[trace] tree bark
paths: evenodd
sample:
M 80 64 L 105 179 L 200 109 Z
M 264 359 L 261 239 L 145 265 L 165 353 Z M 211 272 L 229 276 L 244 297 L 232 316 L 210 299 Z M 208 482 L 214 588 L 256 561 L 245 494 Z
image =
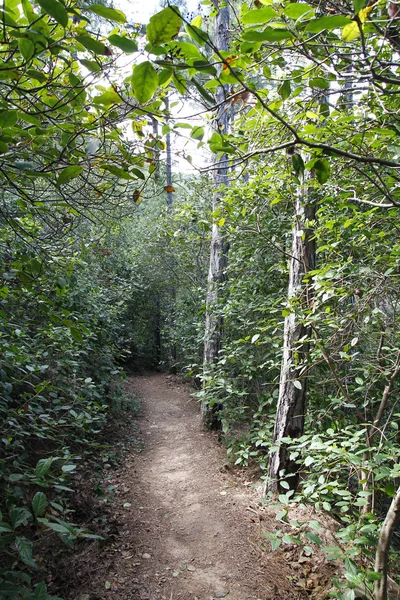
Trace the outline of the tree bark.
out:
M 388 572 L 389 554 L 392 535 L 394 530 L 400 522 L 400 487 L 399 487 L 392 501 L 385 519 L 383 523 L 379 537 L 376 553 L 374 570 L 382 575 L 381 579 L 375 583 L 374 596 L 375 600 L 387 600 L 388 596 Z
M 224 229 L 214 222 L 212 228 L 212 235 L 210 253 L 210 260 L 207 289 L 203 371 L 205 375 L 211 371 L 218 359 L 221 348 L 221 340 L 223 320 L 218 307 L 218 300 L 221 288 L 226 276 L 227 259 L 229 246 Z M 222 205 L 223 188 L 229 186 L 227 162 L 227 155 L 225 154 L 214 160 L 213 181 L 215 189 L 212 201 L 212 209 L 214 214 Z M 229 50 L 229 27 L 230 19 L 228 6 L 219 8 L 218 0 L 214 0 L 214 5 L 218 11 L 215 24 L 215 31 L 214 44 L 217 50 Z M 228 86 L 220 86 L 216 92 L 216 103 L 221 104 L 214 125 L 215 130 L 223 134 L 229 133 L 231 108 L 224 103 L 225 97 L 229 94 Z M 204 401 L 201 406 L 203 423 L 206 428 L 219 429 L 218 405 L 210 406 L 208 402 Z
M 299 308 L 300 312 L 309 305 L 311 292 L 309 282 L 305 282 L 305 275 L 315 268 L 315 243 L 309 223 L 315 220 L 315 207 L 309 200 L 309 191 L 305 182 L 298 189 L 295 205 L 295 217 L 292 235 L 292 250 L 289 269 L 288 298 L 290 305 L 290 313 L 284 319 L 283 355 L 280 376 L 279 393 L 274 432 L 273 443 L 279 447 L 270 457 L 265 492 L 277 493 L 281 490 L 280 481 L 285 480 L 291 489 L 296 489 L 299 478 L 297 466 L 290 459 L 286 445 L 280 442 L 283 437 L 297 438 L 303 434 L 307 399 L 307 376 L 300 373 L 306 368 L 309 345 L 310 327 L 304 324 L 302 316 L 297 314 Z

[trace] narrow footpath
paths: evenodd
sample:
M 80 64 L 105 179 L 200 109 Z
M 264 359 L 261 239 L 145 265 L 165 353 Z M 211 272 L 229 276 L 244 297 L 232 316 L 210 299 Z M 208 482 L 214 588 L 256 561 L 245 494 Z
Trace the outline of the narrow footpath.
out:
M 143 444 L 141 452 L 133 452 L 113 477 L 112 484 L 116 494 L 114 504 L 120 530 L 114 541 L 103 549 L 104 567 L 97 570 L 94 585 L 97 593 L 80 596 L 86 600 L 113 598 L 120 600 L 212 600 L 225 597 L 229 600 L 297 600 L 301 595 L 292 588 L 289 567 L 278 553 L 261 552 L 261 522 L 257 514 L 256 500 L 260 491 L 225 469 L 226 455 L 214 436 L 202 429 L 197 402 L 191 396 L 188 388 L 175 378 L 160 374 L 147 376 L 131 378 L 128 384 L 143 403 L 138 432 Z M 271 518 L 272 529 L 279 524 Z

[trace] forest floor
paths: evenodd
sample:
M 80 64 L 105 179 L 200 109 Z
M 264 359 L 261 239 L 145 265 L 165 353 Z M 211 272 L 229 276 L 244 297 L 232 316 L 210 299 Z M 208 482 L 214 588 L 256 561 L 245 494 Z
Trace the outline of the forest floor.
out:
M 72 586 L 67 597 L 72 600 L 100 600 L 114 598 L 121 600 L 211 600 L 225 597 L 229 600 L 294 600 L 318 596 L 331 580 L 332 572 L 320 559 L 303 557 L 299 548 L 287 544 L 274 553 L 262 535 L 263 531 L 274 531 L 282 526 L 275 520 L 275 510 L 262 509 L 257 502 L 262 489 L 245 480 L 246 471 L 233 471 L 227 467 L 225 452 L 214 435 L 202 430 L 197 401 L 190 395 L 190 388 L 174 377 L 158 374 L 129 378 L 128 390 L 135 393 L 141 401 L 141 414 L 137 421 L 140 446 L 127 455 L 122 465 L 109 475 L 108 482 L 115 494 L 111 511 L 118 528 L 96 552 L 88 553 L 72 566 L 70 577 L 80 579 L 80 586 Z M 83 569 L 85 578 L 78 572 Z

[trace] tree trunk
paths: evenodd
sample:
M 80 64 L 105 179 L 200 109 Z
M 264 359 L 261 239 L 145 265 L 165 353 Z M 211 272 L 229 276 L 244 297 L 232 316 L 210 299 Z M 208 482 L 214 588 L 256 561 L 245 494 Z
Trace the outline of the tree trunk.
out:
M 175 332 L 175 319 L 176 291 L 175 286 L 172 281 L 168 287 L 168 317 L 167 319 L 169 332 L 168 355 L 168 372 L 175 374 L 176 372 L 176 355 Z M 172 154 L 171 135 L 169 131 L 166 136 L 166 174 L 167 204 L 169 213 L 172 215 L 173 203 L 172 165 Z M 166 121 L 168 125 L 169 122 L 169 97 L 167 92 L 164 101 L 168 115 Z M 175 257 L 172 255 L 170 273 L 173 275 L 175 263 Z
M 218 300 L 221 286 L 225 279 L 225 273 L 227 265 L 227 256 L 229 246 L 224 229 L 214 222 L 212 228 L 212 233 L 206 303 L 206 312 L 204 350 L 204 360 L 203 371 L 205 375 L 211 371 L 218 359 L 221 347 L 221 340 L 223 320 L 218 307 Z M 227 155 L 223 154 L 220 158 L 216 158 L 213 165 L 213 182 L 215 189 L 212 201 L 212 209 L 214 214 L 221 206 L 222 202 L 223 187 L 229 184 L 228 178 Z M 228 6 L 219 8 L 218 0 L 214 0 L 214 5 L 218 11 L 215 23 L 215 33 L 214 44 L 217 50 L 229 50 L 229 25 L 230 19 Z M 216 103 L 221 104 L 215 122 L 215 130 L 223 134 L 228 133 L 230 124 L 230 109 L 224 102 L 226 96 L 229 92 L 229 86 L 219 86 L 216 92 Z M 204 427 L 212 429 L 218 429 L 220 425 L 218 417 L 218 405 L 210 406 L 205 400 L 201 406 Z
M 309 223 L 315 220 L 315 206 L 309 202 L 307 185 L 303 182 L 297 194 L 295 206 L 295 218 L 293 228 L 292 251 L 289 274 L 288 297 L 291 312 L 284 319 L 283 356 L 281 369 L 278 402 L 273 441 L 278 448 L 270 457 L 265 492 L 270 491 L 276 494 L 281 490 L 280 481 L 285 480 L 291 489 L 296 489 L 299 477 L 297 466 L 290 460 L 286 445 L 279 441 L 285 437 L 297 438 L 303 435 L 307 396 L 307 376 L 301 374 L 306 367 L 309 344 L 310 328 L 304 324 L 302 316 L 297 314 L 309 305 L 311 291 L 309 283 L 304 280 L 306 275 L 315 268 L 315 245 Z
M 375 600 L 387 600 L 388 594 L 388 572 L 389 554 L 392 535 L 394 530 L 400 522 L 400 487 L 399 487 L 392 501 L 385 519 L 383 523 L 379 537 L 376 553 L 374 570 L 382 575 L 381 579 L 375 583 L 374 596 Z

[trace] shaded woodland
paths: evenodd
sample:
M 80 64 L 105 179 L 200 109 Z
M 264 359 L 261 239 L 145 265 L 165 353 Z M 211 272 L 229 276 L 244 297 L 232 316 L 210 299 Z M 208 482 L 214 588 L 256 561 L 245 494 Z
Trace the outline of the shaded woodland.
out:
M 100 471 L 109 458 L 102 437 L 105 426 L 133 405 L 123 388 L 126 374 L 158 369 L 178 374 L 195 387 L 205 428 L 217 430 L 233 464 L 243 468 L 258 466 L 266 502 L 279 502 L 278 520 L 287 523 L 290 506 L 305 504 L 332 515 L 338 523 L 337 545 L 323 548 L 327 555 L 344 563 L 344 574 L 332 583 L 337 598 L 386 600 L 397 589 L 400 509 L 400 386 L 399 280 L 400 132 L 400 9 L 397 2 L 376 1 L 274 2 L 270 0 L 228 4 L 205 0 L 195 15 L 172 4 L 160 9 L 147 24 L 131 23 L 123 12 L 108 5 L 72 0 L 6 0 L 1 10 L 0 58 L 0 249 L 2 273 L 0 288 L 0 510 L 0 598 L 43 600 L 50 598 L 40 554 L 60 541 L 70 548 L 100 537 L 76 523 L 70 500 L 84 470 Z M 323 542 L 317 531 L 301 535 L 295 522 L 292 536 L 275 535 L 271 545 L 301 544 L 310 555 Z

